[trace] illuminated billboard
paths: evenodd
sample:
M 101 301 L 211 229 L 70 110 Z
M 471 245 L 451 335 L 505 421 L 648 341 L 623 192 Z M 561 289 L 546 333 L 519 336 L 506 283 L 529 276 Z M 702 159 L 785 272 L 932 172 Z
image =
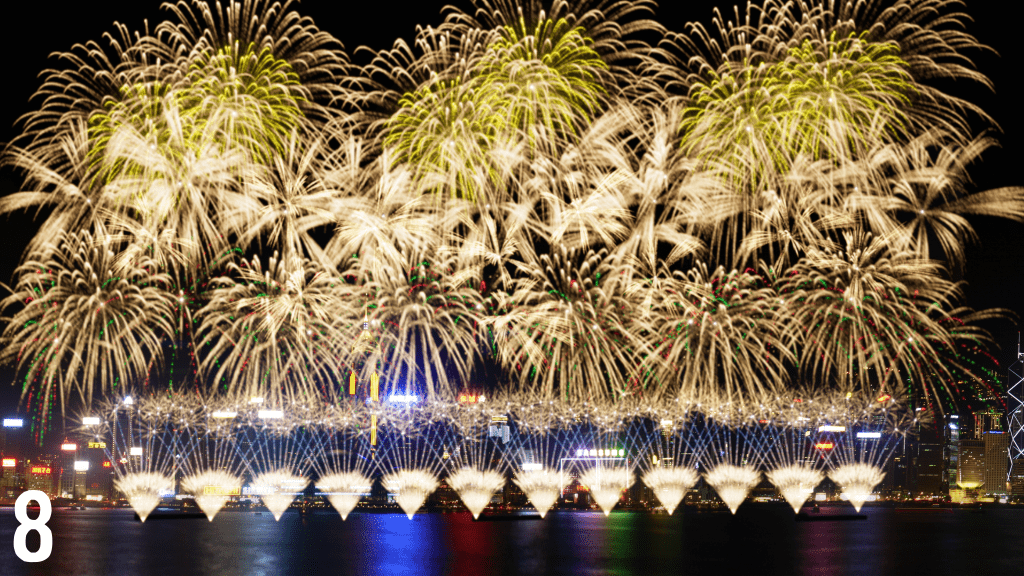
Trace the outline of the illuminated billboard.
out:
M 77 449 L 77 445 L 73 443 L 65 443 L 61 445 L 61 450 L 64 451 L 76 451 Z
M 34 466 L 30 469 L 32 474 L 51 474 L 51 468 L 47 466 Z
M 845 432 L 847 427 L 843 426 L 826 425 L 824 426 L 820 426 L 818 429 L 819 432 Z
M 576 457 L 585 457 L 589 456 L 594 457 L 609 457 L 613 458 L 620 457 L 624 457 L 624 449 L 576 449 Z
M 133 456 L 141 456 L 143 455 L 143 451 L 142 447 L 131 447 L 130 450 L 130 455 Z
M 89 467 L 89 461 L 74 461 L 74 471 L 88 471 Z
M 101 420 L 97 417 L 84 417 L 82 421 L 83 425 L 99 425 Z
M 23 426 L 23 419 L 3 419 L 3 427 L 15 427 L 19 428 Z
M 243 494 L 247 496 L 260 496 L 277 494 L 278 490 L 276 486 L 270 486 L 257 485 L 255 486 L 246 486 L 243 490 Z
M 3 458 L 2 461 L 2 467 L 7 468 L 12 468 L 16 466 L 16 459 L 12 458 Z
M 89 442 L 88 444 L 88 448 L 93 449 L 105 449 L 106 447 L 106 443 L 104 442 Z
M 205 486 L 203 490 L 203 495 L 226 496 L 241 496 L 241 490 L 240 486 Z

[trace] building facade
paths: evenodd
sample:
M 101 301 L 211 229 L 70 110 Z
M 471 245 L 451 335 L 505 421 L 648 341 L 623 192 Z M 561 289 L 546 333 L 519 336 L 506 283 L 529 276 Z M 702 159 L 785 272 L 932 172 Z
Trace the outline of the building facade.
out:
M 984 491 L 989 495 L 998 496 L 1005 496 L 1008 492 L 1007 488 L 1008 466 L 1008 434 L 1001 431 L 990 431 L 984 434 L 985 473 Z
M 1022 354 L 1018 343 L 1017 360 L 1009 367 L 1008 374 L 1007 415 L 1008 425 L 1008 457 L 1010 464 L 1008 472 L 1007 481 L 1011 493 L 1016 496 L 1024 496 L 1024 354 Z
M 959 450 L 959 461 L 957 483 L 963 489 L 972 490 L 980 488 L 985 483 L 985 444 L 984 440 L 969 439 L 960 441 Z

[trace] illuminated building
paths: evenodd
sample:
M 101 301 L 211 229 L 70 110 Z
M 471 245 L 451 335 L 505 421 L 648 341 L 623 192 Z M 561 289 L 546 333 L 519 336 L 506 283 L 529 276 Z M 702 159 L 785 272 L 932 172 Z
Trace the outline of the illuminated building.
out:
M 1009 486 L 1010 494 L 1018 498 L 1024 497 L 1024 458 L 1013 460 L 1012 467 L 1009 477 Z
M 4 418 L 0 430 L 0 456 L 9 464 L 14 464 L 0 467 L 0 487 L 4 496 L 9 497 L 16 497 L 23 488 L 25 478 L 24 477 L 23 461 L 26 455 L 24 448 L 25 441 L 24 420 L 19 418 Z
M 1006 485 L 1008 473 L 1008 435 L 1001 431 L 989 431 L 984 435 L 985 473 L 985 492 L 992 495 L 1007 495 Z
M 26 462 L 26 490 L 39 490 L 50 496 L 54 496 L 54 485 L 56 457 L 42 457 L 34 460 Z
M 85 480 L 84 495 L 103 498 L 110 498 L 113 487 L 113 470 L 111 462 L 106 456 L 106 442 L 91 441 L 84 444 L 84 451 L 80 448 L 79 452 L 83 460 L 89 461 L 89 468 L 86 474 Z
M 985 434 L 991 431 L 1005 432 L 1002 421 L 1002 414 L 993 410 L 983 412 L 977 412 L 973 413 L 974 423 L 973 438 L 977 440 L 984 440 Z
M 945 458 L 948 481 L 948 490 L 956 489 L 957 485 L 957 479 L 959 455 L 959 443 L 960 439 L 959 418 L 956 414 L 947 417 L 946 436 L 946 451 Z
M 1024 495 L 1024 354 L 1022 354 L 1018 343 L 1017 359 L 1008 369 L 1008 400 L 1007 404 L 1008 432 L 1008 457 L 1011 465 L 1008 471 L 1007 481 L 1010 486 L 1010 491 L 1015 495 Z
M 23 488 L 23 475 L 21 471 L 23 463 L 20 459 L 4 456 L 0 465 L 0 485 L 3 489 L 3 495 L 8 498 L 16 496 Z
M 957 484 L 964 489 L 973 490 L 982 486 L 985 481 L 985 440 L 961 440 L 959 448 L 959 460 Z
M 918 441 L 916 444 L 917 452 L 914 459 L 914 465 L 915 493 L 927 495 L 936 495 L 945 494 L 948 490 L 944 475 L 944 456 L 943 452 L 946 427 L 939 424 L 933 423 L 919 427 Z
M 88 461 L 76 461 L 74 464 L 74 482 L 72 492 L 72 498 L 79 499 L 86 497 L 88 468 Z
M 912 459 L 911 455 L 914 447 L 913 440 L 905 437 L 899 441 L 888 463 L 885 477 L 882 484 L 882 490 L 894 495 L 909 493 L 912 489 L 911 482 L 912 477 L 911 470 Z
M 73 497 L 76 476 L 74 464 L 77 459 L 78 444 L 65 439 L 61 446 L 61 450 L 58 462 L 59 463 L 58 472 L 54 471 L 59 475 L 58 494 L 59 497 Z

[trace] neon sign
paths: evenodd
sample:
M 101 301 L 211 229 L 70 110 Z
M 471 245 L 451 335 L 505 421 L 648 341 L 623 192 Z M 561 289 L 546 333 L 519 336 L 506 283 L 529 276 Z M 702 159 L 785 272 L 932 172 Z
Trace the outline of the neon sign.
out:
M 32 474 L 51 474 L 51 468 L 46 466 L 34 466 L 30 469 Z
M 833 449 L 834 445 L 832 442 L 817 442 L 814 447 L 820 450 L 829 450 Z
M 3 458 L 2 461 L 2 467 L 7 468 L 11 468 L 16 466 L 16 459 L 12 458 Z
M 61 450 L 64 451 L 76 451 L 77 449 L 77 445 L 73 443 L 65 443 L 61 445 Z

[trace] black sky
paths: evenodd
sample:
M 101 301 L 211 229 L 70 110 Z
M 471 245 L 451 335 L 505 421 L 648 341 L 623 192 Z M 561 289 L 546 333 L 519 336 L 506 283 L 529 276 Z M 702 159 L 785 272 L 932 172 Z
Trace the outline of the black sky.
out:
M 8 142 L 16 135 L 15 121 L 35 104 L 28 100 L 41 83 L 37 75 L 46 68 L 63 65 L 48 55 L 91 40 L 101 42 L 116 20 L 133 29 L 141 29 L 148 18 L 150 28 L 168 16 L 156 0 L 85 2 L 36 2 L 21 0 L 14 10 L 5 5 L 3 18 L 5 25 L 0 40 L 6 60 L 0 94 L 0 142 Z M 1024 184 L 1024 114 L 1019 113 L 1023 53 L 1019 20 L 1006 12 L 1012 4 L 993 0 L 984 2 L 968 2 L 962 9 L 974 19 L 967 30 L 998 53 L 978 52 L 971 54 L 978 68 L 993 80 L 994 92 L 965 85 L 953 85 L 951 90 L 980 105 L 999 125 L 1002 132 L 995 134 L 1002 148 L 989 150 L 971 171 L 977 190 Z M 377 1 L 306 0 L 297 5 L 298 12 L 311 17 L 319 27 L 338 38 L 351 55 L 359 45 L 385 49 L 399 36 L 411 39 L 416 25 L 437 25 L 442 21 L 441 8 L 449 2 L 430 0 L 401 2 Z M 975 308 L 1007 308 L 1024 318 L 1020 287 L 1024 281 L 1024 254 L 1021 249 L 1023 226 L 992 218 L 973 219 L 981 243 L 970 250 L 965 279 L 966 304 Z M 10 284 L 12 271 L 35 227 L 23 214 L 12 218 L 0 217 L 0 282 Z M 732 3 L 668 0 L 659 7 L 654 18 L 671 30 L 683 31 L 687 22 L 698 21 L 709 25 L 715 4 L 731 10 Z M 996 355 L 1004 366 L 1016 353 L 1017 318 L 988 326 L 1003 347 Z M 0 413 L 12 412 L 17 395 L 12 387 L 10 370 L 0 370 Z M 16 190 L 19 183 L 9 171 L 0 171 L 0 195 Z M 469 0 L 453 0 L 453 4 L 469 10 Z M 0 288 L 0 298 L 8 293 Z

